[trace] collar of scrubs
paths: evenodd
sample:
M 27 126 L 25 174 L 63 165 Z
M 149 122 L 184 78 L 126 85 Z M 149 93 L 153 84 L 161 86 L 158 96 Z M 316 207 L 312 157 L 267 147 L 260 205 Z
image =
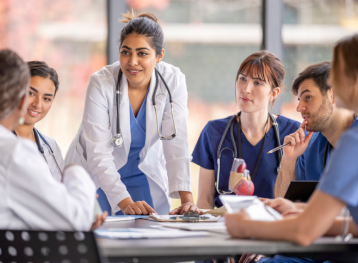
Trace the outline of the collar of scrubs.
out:
M 146 129 L 146 110 L 147 98 L 149 90 L 149 86 L 145 97 L 138 113 L 137 117 L 134 116 L 134 113 L 130 102 L 129 100 L 130 116 L 130 123 L 131 131 L 134 127 L 135 126 L 139 126 L 144 133 L 145 133 Z

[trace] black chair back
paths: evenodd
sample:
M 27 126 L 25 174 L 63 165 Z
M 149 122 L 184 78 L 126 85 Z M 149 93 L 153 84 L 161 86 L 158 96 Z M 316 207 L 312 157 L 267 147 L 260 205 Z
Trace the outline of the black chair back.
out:
M 0 262 L 6 263 L 9 262 L 25 263 L 30 262 L 34 263 L 38 262 L 45 263 L 98 263 L 102 262 L 102 258 L 99 252 L 93 232 L 78 232 L 56 231 L 26 231 L 0 230 Z

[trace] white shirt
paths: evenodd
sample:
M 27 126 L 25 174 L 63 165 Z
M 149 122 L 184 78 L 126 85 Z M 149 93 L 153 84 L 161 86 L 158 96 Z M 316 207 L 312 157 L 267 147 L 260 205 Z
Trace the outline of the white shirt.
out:
M 128 83 L 124 73 L 120 85 L 120 124 L 124 142 L 122 147 L 116 148 L 112 146 L 111 141 L 116 132 L 116 126 L 118 119 L 116 109 L 116 84 L 120 67 L 118 61 L 113 64 L 106 66 L 91 76 L 87 90 L 85 106 L 82 124 L 66 155 L 65 164 L 76 163 L 83 165 L 92 176 L 97 187 L 101 187 L 105 193 L 114 213 L 119 211 L 118 203 L 130 196 L 117 171 L 127 163 L 131 140 L 128 89 Z M 170 210 L 170 197 L 179 198 L 179 191 L 191 191 L 190 162 L 190 156 L 188 142 L 187 119 L 188 115 L 187 102 L 188 95 L 186 86 L 185 77 L 178 68 L 163 62 L 156 64 L 156 68 L 164 78 L 171 92 L 173 103 L 173 107 L 177 136 L 172 140 L 161 141 L 158 136 L 155 112 L 152 101 L 156 80 L 154 70 L 151 78 L 146 107 L 146 136 L 145 145 L 140 153 L 140 162 L 138 167 L 147 177 L 153 202 L 154 209 L 160 214 L 167 214 Z M 165 137 L 172 135 L 174 130 L 168 92 L 160 79 L 155 98 L 160 132 Z
M 95 187 L 91 179 L 83 168 L 79 166 L 71 166 L 64 171 L 64 182 L 60 183 L 55 180 L 52 175 L 46 162 L 39 152 L 36 144 L 28 139 L 18 138 L 10 131 L 1 125 L 0 126 L 0 229 L 10 229 L 59 230 L 72 230 L 85 231 L 90 229 L 92 223 L 95 191 Z

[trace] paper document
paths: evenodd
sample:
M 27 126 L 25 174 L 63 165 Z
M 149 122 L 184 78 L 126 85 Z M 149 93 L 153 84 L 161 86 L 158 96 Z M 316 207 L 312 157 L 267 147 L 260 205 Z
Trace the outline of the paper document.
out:
M 190 223 L 163 223 L 160 225 L 169 228 L 173 228 L 186 230 L 193 231 L 207 231 L 214 232 L 227 233 L 225 223 L 221 222 L 217 223 L 208 223 L 204 224 Z
M 125 221 L 129 221 L 133 220 L 146 218 L 150 216 L 142 215 L 117 215 L 115 216 L 107 216 L 105 222 L 112 222 Z
M 192 232 L 174 229 L 169 229 L 161 228 L 163 229 L 143 228 L 120 228 L 118 229 L 98 229 L 93 232 L 97 235 L 96 236 L 104 238 L 121 239 L 135 239 L 158 238 L 170 238 L 193 237 L 199 237 L 208 235 L 208 233 L 203 231 L 199 232 L 200 231 L 194 231 Z
M 204 214 L 210 214 L 214 216 L 223 216 L 227 210 L 226 209 L 223 205 L 222 207 L 213 209 L 202 209 L 200 210 L 204 212 Z
M 227 195 L 220 195 L 219 197 L 222 202 L 229 213 L 234 213 L 239 211 L 244 208 L 252 220 L 265 221 L 273 221 L 282 219 L 282 215 L 270 207 L 266 205 L 255 196 L 249 196 Z
M 150 218 L 160 222 L 187 222 L 183 220 L 183 215 L 150 215 Z M 209 214 L 205 214 L 207 215 L 200 215 L 199 218 L 199 223 L 202 222 L 216 222 L 219 218 L 220 217 L 216 217 Z

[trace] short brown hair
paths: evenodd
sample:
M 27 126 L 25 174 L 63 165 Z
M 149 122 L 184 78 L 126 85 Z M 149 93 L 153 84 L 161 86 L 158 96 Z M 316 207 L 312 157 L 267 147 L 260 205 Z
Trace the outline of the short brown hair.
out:
M 10 115 L 19 103 L 28 90 L 29 78 L 30 75 L 28 66 L 25 63 L 16 53 L 7 49 L 3 49 L 5 50 L 0 50 L 0 120 L 4 119 Z
M 334 73 L 337 72 L 338 64 L 338 59 L 339 53 L 340 53 L 343 60 L 344 60 L 345 66 L 345 72 L 347 76 L 355 80 L 357 76 L 358 72 L 358 34 L 355 34 L 344 38 L 338 42 L 334 48 L 333 55 L 333 64 L 332 69 Z M 337 74 L 334 74 L 335 79 L 337 76 Z
M 243 74 L 245 72 L 253 78 L 258 78 L 263 81 L 267 81 L 271 86 L 272 90 L 277 87 L 284 87 L 283 82 L 285 76 L 285 72 L 284 67 L 280 59 L 273 54 L 266 50 L 261 50 L 250 55 L 242 62 L 237 73 L 236 80 L 238 80 L 239 74 Z M 272 105 L 275 104 L 273 100 Z
M 298 90 L 300 86 L 304 81 L 308 79 L 312 79 L 319 88 L 321 92 L 322 96 L 323 95 L 327 94 L 327 91 L 331 89 L 331 88 L 327 83 L 331 68 L 331 62 L 325 61 L 327 62 L 323 62 L 312 65 L 308 67 L 304 70 L 298 74 L 298 75 L 294 80 L 291 89 L 293 94 L 296 95 L 298 94 Z

